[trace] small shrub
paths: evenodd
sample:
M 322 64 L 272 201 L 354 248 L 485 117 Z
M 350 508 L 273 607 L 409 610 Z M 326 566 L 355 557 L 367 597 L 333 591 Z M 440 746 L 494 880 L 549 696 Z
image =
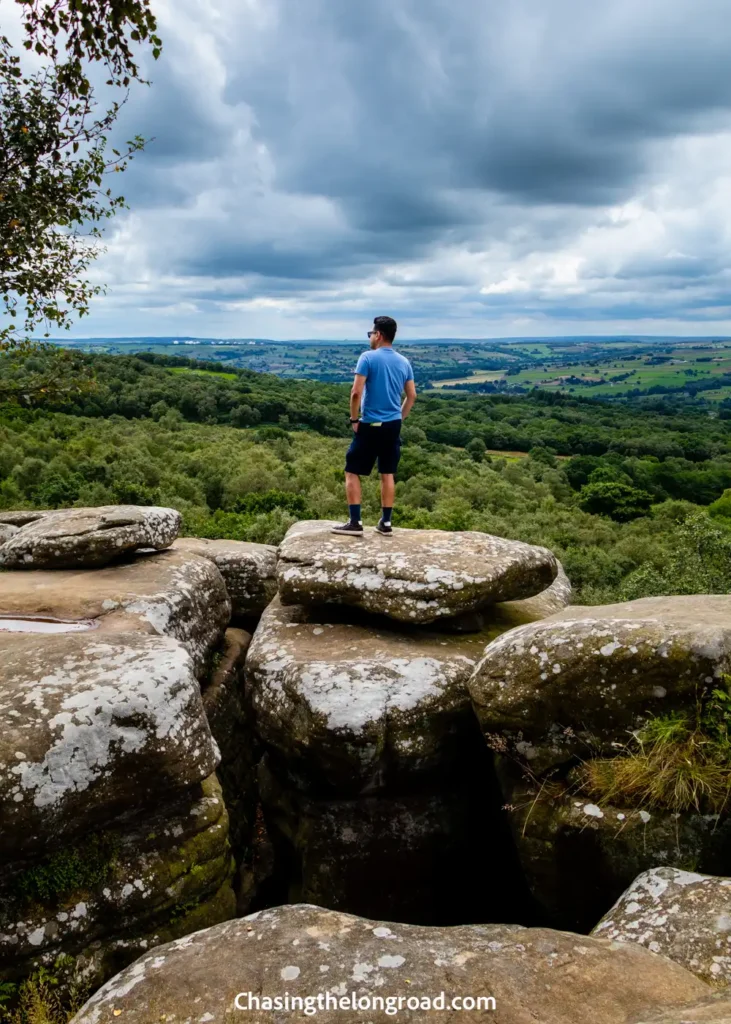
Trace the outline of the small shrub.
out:
M 67 1024 L 78 1012 L 88 997 L 88 987 L 80 981 L 73 958 L 61 955 L 51 969 L 41 967 L 29 977 L 16 986 L 10 984 L 0 985 L 0 1024 Z

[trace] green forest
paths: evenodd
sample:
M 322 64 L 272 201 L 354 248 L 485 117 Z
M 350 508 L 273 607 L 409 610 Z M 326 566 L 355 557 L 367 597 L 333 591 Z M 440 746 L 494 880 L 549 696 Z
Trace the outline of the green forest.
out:
M 590 604 L 657 594 L 731 591 L 731 421 L 706 410 L 672 405 L 668 400 L 620 405 L 556 394 L 488 395 L 422 392 L 405 428 L 394 524 L 409 527 L 483 531 L 548 546 L 562 559 L 580 602 Z M 30 358 L 3 357 L 0 372 L 12 399 L 0 404 L 0 509 L 127 503 L 168 505 L 181 509 L 187 534 L 278 543 L 291 523 L 301 518 L 344 518 L 343 463 L 349 436 L 347 386 L 288 380 L 213 363 L 159 355 L 113 356 L 72 353 L 81 389 L 35 404 L 24 401 L 22 378 L 46 372 L 45 362 L 59 357 L 39 351 Z M 364 519 L 375 524 L 380 510 L 376 474 L 364 486 Z

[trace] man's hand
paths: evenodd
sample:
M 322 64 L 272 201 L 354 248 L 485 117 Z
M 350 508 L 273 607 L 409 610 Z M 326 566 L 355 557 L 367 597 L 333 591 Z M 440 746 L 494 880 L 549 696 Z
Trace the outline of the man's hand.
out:
M 357 433 L 358 431 L 359 426 L 359 422 L 357 421 L 353 423 L 352 424 L 352 428 L 354 433 Z

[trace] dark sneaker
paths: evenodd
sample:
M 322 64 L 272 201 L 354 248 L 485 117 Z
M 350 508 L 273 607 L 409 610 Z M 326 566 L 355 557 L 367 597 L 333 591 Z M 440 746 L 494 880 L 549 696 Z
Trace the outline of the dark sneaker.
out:
M 381 519 L 378 523 L 375 529 L 379 533 L 386 536 L 390 536 L 393 532 L 392 527 L 390 522 L 386 523 Z
M 332 528 L 330 532 L 337 534 L 358 536 L 362 536 L 364 532 L 362 523 L 355 523 L 350 521 L 343 524 Z

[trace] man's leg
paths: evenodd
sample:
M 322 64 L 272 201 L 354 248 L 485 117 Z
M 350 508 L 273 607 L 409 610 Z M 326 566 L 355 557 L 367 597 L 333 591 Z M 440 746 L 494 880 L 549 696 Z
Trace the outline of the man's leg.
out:
M 382 506 L 392 509 L 394 504 L 395 496 L 395 474 L 380 474 L 381 484 L 381 494 Z
M 351 521 L 360 522 L 361 518 L 361 513 L 362 493 L 360 476 L 346 471 L 345 476 L 345 481 L 346 497 L 349 507 Z
M 361 519 L 361 483 L 359 475 L 346 469 L 345 476 L 345 483 L 346 495 L 349 506 L 349 517 L 348 522 L 332 528 L 332 533 L 363 536 L 363 527 Z
M 378 526 L 379 532 L 389 532 L 391 529 L 391 521 L 392 513 L 395 497 L 395 475 L 391 473 L 385 473 L 381 475 L 381 495 L 382 513 L 381 520 Z

